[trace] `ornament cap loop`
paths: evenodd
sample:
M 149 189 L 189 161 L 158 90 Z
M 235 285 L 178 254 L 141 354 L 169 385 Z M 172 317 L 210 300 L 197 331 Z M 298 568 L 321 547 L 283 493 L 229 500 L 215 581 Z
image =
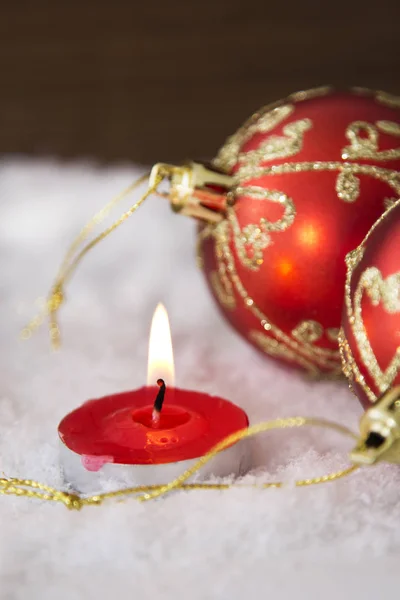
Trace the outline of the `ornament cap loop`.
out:
M 160 196 L 169 198 L 173 211 L 211 223 L 216 223 L 222 220 L 225 214 L 228 203 L 228 194 L 233 185 L 233 177 L 217 170 L 211 166 L 190 161 L 180 166 L 159 163 L 154 166 L 151 172 L 149 186 L 160 175 L 171 183 L 168 193 L 158 192 Z
M 400 464 L 400 386 L 395 386 L 383 394 L 378 401 L 365 412 L 360 421 L 360 439 L 357 445 L 350 454 L 350 458 L 354 463 L 362 465 L 370 465 L 382 460 L 388 462 Z

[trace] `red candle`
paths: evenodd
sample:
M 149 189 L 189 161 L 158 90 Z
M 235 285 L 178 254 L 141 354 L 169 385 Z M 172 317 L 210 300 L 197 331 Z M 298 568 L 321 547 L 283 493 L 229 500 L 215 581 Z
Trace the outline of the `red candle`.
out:
M 112 479 L 128 485 L 137 485 L 167 482 L 189 467 L 225 437 L 248 426 L 248 418 L 244 411 L 229 401 L 202 393 L 165 386 L 162 378 L 159 382 L 160 389 L 150 386 L 89 401 L 66 416 L 59 425 L 59 434 L 62 444 L 62 461 L 65 479 L 80 491 L 91 491 L 99 484 L 101 479 Z M 165 309 L 159 305 L 154 316 L 150 339 L 148 380 L 155 381 L 155 373 L 164 377 L 169 383 L 173 382 L 173 361 L 168 319 Z M 201 475 L 218 475 L 239 474 L 247 465 L 247 444 L 240 442 L 225 450 L 207 464 Z

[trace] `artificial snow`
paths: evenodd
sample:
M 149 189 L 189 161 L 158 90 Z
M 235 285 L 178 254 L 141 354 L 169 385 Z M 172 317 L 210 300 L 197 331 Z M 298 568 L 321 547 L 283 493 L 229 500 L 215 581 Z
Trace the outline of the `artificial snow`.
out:
M 59 353 L 51 352 L 45 324 L 29 341 L 19 341 L 19 331 L 35 314 L 35 299 L 46 294 L 67 247 L 88 219 L 140 173 L 132 167 L 100 168 L 95 165 L 4 160 L 0 168 L 1 327 L 0 470 L 5 476 L 35 479 L 59 488 L 63 486 L 58 463 L 57 423 L 66 413 L 87 399 L 138 387 L 145 383 L 148 333 L 154 307 L 161 300 L 170 313 L 178 385 L 221 395 L 244 407 L 252 423 L 271 418 L 300 415 L 319 416 L 342 423 L 356 431 L 362 408 L 343 383 L 313 383 L 258 354 L 223 321 L 207 289 L 203 275 L 195 264 L 195 223 L 172 213 L 166 200 L 151 197 L 133 217 L 91 253 L 66 288 L 67 302 L 59 311 L 64 345 Z M 176 492 L 160 500 L 140 504 L 132 498 L 74 512 L 61 505 L 0 495 L 0 599 L 142 598 L 172 599 L 333 598 L 389 598 L 400 582 L 400 467 L 384 465 L 362 470 L 342 480 L 308 488 L 295 488 L 292 481 L 345 467 L 352 441 L 321 429 L 309 429 L 267 433 L 253 439 L 253 471 L 241 482 L 254 483 L 277 479 L 289 481 L 285 489 Z M 135 202 L 133 197 L 113 212 L 115 217 Z M 102 489 L 113 489 L 113 481 L 105 481 Z

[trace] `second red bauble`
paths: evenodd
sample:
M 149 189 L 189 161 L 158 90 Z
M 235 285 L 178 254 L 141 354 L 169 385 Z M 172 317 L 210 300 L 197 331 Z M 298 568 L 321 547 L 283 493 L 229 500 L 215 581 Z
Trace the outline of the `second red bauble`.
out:
M 400 199 L 378 221 L 373 227 L 362 244 L 347 257 L 348 271 L 345 292 L 345 302 L 340 340 L 344 371 L 348 378 L 351 386 L 366 408 L 376 401 L 379 397 L 393 386 L 400 384 Z
M 337 375 L 341 371 L 337 338 L 340 325 L 346 271 L 345 255 L 358 246 L 371 226 L 395 197 L 400 196 L 400 99 L 385 93 L 362 90 L 335 92 L 326 87 L 296 94 L 256 113 L 224 146 L 214 162 L 219 169 L 234 176 L 234 185 L 228 195 L 229 206 L 226 218 L 219 223 L 202 226 L 199 235 L 199 256 L 213 294 L 227 319 L 248 340 L 265 353 L 317 376 L 322 374 Z

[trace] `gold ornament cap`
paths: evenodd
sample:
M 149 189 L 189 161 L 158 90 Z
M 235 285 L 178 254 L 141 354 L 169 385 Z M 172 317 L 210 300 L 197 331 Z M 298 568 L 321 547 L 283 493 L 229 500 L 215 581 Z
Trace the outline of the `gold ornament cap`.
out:
M 389 390 L 380 397 L 380 399 L 365 412 L 360 421 L 360 441 L 350 454 L 350 458 L 353 463 L 361 465 L 371 465 L 379 461 L 383 461 L 400 464 L 400 386 L 396 386 Z
M 223 219 L 230 200 L 229 193 L 233 185 L 233 177 L 222 172 L 209 165 L 190 161 L 180 166 L 171 165 L 160 163 L 154 165 L 150 174 L 149 187 L 153 187 L 154 183 L 161 178 L 170 182 L 170 188 L 166 194 L 158 190 L 157 194 L 170 200 L 172 209 L 176 212 L 211 223 L 217 223 Z

